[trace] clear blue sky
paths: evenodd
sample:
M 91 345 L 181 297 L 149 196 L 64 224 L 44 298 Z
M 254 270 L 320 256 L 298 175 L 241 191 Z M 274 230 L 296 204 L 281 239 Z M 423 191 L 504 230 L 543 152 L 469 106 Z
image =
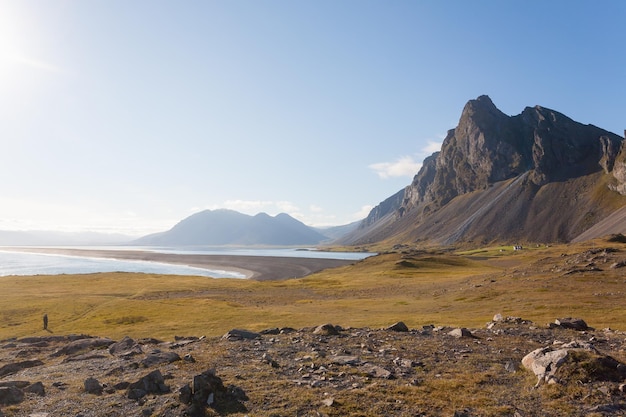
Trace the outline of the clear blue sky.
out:
M 424 157 L 437 150 L 447 130 L 455 126 L 465 102 L 486 93 L 503 112 L 512 115 L 537 104 L 560 111 L 571 118 L 621 134 L 626 126 L 626 1 L 517 1 L 223 0 L 219 1 L 65 0 L 0 0 L 0 229 L 97 230 L 141 234 L 168 229 L 178 221 L 201 209 L 230 208 L 249 214 L 286 212 L 310 225 L 345 224 L 366 216 L 367 210 L 410 183 Z

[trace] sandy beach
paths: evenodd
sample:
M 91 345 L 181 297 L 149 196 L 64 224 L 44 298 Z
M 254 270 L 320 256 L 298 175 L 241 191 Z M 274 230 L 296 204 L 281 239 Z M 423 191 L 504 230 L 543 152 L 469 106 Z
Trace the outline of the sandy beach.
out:
M 184 265 L 201 268 L 216 270 L 236 271 L 246 276 L 246 278 L 261 281 L 300 278 L 321 270 L 350 264 L 357 261 L 351 260 L 289 257 L 274 257 L 227 255 L 167 254 L 145 251 L 73 249 L 55 248 L 30 248 L 20 247 L 10 249 L 33 253 L 41 253 L 127 260 L 139 260 Z

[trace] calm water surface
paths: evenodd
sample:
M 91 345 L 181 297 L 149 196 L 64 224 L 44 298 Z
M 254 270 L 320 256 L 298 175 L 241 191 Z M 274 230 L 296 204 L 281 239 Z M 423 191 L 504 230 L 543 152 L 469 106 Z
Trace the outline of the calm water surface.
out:
M 243 274 L 233 271 L 208 269 L 157 262 L 110 259 L 91 257 L 13 252 L 0 248 L 0 276 L 52 275 L 67 274 L 83 274 L 103 272 L 130 272 L 181 275 L 191 275 L 218 278 L 246 278 Z M 264 256 L 282 256 L 358 260 L 374 254 L 368 253 L 323 252 L 290 248 L 274 248 L 270 249 L 242 248 L 197 247 L 189 248 L 157 247 L 103 246 L 96 247 L 61 247 L 75 249 L 146 251 L 168 254 L 227 255 Z

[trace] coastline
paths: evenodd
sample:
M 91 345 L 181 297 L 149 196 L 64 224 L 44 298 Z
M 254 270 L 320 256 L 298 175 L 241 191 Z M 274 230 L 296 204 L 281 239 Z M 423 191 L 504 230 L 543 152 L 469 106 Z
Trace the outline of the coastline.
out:
M 174 264 L 214 270 L 234 271 L 244 275 L 246 279 L 259 281 L 282 280 L 300 278 L 325 269 L 352 264 L 355 260 L 315 258 L 254 256 L 242 255 L 211 255 L 189 254 L 167 254 L 145 251 L 134 251 L 95 249 L 77 249 L 30 247 L 13 247 L 7 248 L 13 251 L 86 257 L 144 261 Z

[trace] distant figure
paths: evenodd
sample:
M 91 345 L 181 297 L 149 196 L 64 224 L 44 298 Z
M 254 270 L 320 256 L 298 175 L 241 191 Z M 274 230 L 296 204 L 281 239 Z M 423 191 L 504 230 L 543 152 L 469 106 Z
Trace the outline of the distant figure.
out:
M 43 330 L 47 330 L 48 324 L 48 318 L 47 314 L 44 314 L 43 317 Z

